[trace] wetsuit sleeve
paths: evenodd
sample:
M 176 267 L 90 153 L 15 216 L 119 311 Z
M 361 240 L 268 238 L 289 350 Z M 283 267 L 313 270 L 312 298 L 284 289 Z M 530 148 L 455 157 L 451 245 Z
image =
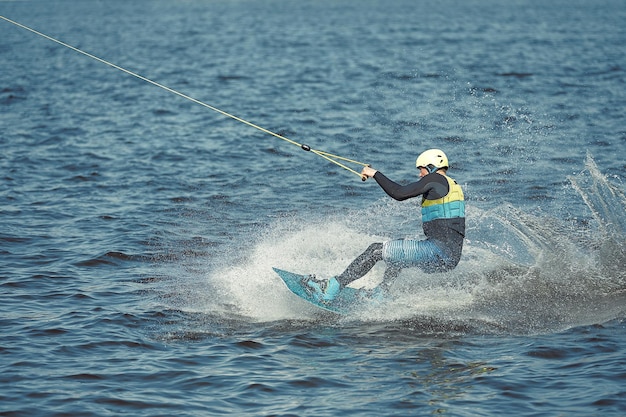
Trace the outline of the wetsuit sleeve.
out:
M 405 185 L 401 185 L 391 180 L 379 171 L 377 171 L 373 178 L 376 180 L 379 185 L 388 195 L 396 200 L 401 201 L 427 193 L 433 189 L 433 182 L 428 179 L 431 174 L 423 178 L 419 181 Z

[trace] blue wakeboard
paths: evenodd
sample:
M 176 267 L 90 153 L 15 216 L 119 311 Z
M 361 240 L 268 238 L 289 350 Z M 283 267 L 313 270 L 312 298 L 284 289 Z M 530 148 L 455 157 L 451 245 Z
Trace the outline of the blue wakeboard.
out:
M 339 314 L 345 314 L 349 312 L 351 306 L 360 298 L 357 296 L 358 290 L 348 287 L 344 287 L 339 293 L 336 298 L 329 302 L 321 302 L 314 298 L 307 290 L 304 283 L 309 275 L 302 275 L 282 270 L 277 268 L 272 268 L 280 277 L 290 291 L 302 299 L 317 307 L 327 311 Z

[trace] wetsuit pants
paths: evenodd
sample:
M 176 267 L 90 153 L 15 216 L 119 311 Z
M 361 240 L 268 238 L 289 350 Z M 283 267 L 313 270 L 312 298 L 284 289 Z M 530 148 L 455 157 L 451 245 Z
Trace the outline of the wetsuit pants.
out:
M 441 272 L 452 269 L 457 265 L 459 259 L 454 259 L 447 255 L 441 244 L 432 239 L 420 240 L 394 240 L 383 243 L 373 243 L 347 267 L 345 271 L 336 278 L 344 286 L 362 277 L 373 268 L 377 262 L 384 260 L 387 264 L 383 279 L 383 284 L 388 285 L 397 277 L 403 268 L 410 267 L 418 267 L 428 273 Z

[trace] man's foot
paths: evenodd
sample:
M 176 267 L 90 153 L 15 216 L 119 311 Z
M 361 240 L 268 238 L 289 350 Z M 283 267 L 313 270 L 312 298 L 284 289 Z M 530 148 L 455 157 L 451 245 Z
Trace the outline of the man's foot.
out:
M 341 288 L 339 281 L 334 277 L 327 280 L 318 280 L 314 275 L 310 275 L 303 280 L 304 286 L 308 293 L 314 297 L 318 302 L 322 302 L 324 303 L 332 301 L 339 293 Z

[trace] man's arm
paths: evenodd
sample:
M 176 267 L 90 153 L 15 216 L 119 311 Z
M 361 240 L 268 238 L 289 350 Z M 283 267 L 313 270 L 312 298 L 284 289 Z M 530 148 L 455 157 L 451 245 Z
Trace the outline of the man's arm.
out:
M 432 183 L 425 177 L 419 181 L 405 185 L 401 185 L 391 180 L 377 170 L 373 177 L 384 191 L 391 197 L 398 201 L 401 201 L 421 195 L 428 191 L 432 187 Z

